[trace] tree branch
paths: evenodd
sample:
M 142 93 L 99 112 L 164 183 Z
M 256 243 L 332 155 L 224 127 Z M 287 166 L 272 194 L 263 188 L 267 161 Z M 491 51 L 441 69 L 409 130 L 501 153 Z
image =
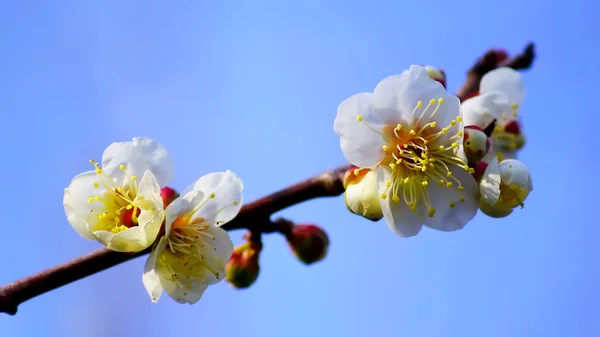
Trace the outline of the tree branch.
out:
M 471 67 L 467 73 L 467 77 L 465 82 L 456 94 L 462 102 L 463 101 L 478 92 L 481 79 L 486 73 L 499 67 L 509 67 L 517 70 L 530 68 L 535 57 L 534 43 L 529 43 L 525 48 L 523 52 L 507 60 L 503 61 L 500 58 L 500 53 L 495 50 L 489 50 Z
M 16 314 L 18 305 L 30 299 L 124 262 L 149 253 L 150 249 L 134 254 L 127 254 L 110 251 L 102 248 L 85 255 L 15 281 L 0 287 L 0 311 L 12 315 Z M 326 172 L 244 205 L 236 218 L 222 227 L 227 230 L 248 229 L 253 232 L 270 233 L 276 231 L 276 227 L 270 219 L 272 214 L 288 207 L 314 198 L 340 195 L 344 192 L 343 183 L 344 172 L 352 166 L 347 164 Z M 457 94 L 462 101 L 478 90 L 480 80 L 483 75 L 499 66 L 507 66 L 517 69 L 528 69 L 535 58 L 533 44 L 529 44 L 523 53 L 499 65 L 496 51 L 489 51 L 475 63 L 468 73 L 466 81 Z
M 86 277 L 124 262 L 149 253 L 150 249 L 134 254 L 119 253 L 102 248 L 90 253 L 0 287 L 0 311 L 12 315 L 16 314 L 18 305 L 23 302 L 37 296 Z M 321 174 L 244 205 L 236 218 L 222 227 L 228 231 L 246 228 L 252 231 L 269 233 L 276 230 L 276 226 L 270 220 L 271 214 L 288 207 L 314 198 L 339 195 L 344 192 L 343 183 L 344 172 L 352 166 L 347 164 Z

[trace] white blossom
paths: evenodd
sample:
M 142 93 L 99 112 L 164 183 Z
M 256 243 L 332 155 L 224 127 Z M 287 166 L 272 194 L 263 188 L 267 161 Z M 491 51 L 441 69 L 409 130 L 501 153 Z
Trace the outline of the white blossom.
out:
M 131 142 L 114 143 L 107 147 L 102 156 L 101 164 L 90 159 L 94 169 L 76 176 L 64 193 L 63 205 L 68 221 L 81 236 L 101 242 L 109 249 L 122 252 L 137 252 L 149 247 L 154 241 L 159 231 L 164 218 L 164 211 L 159 187 L 166 185 L 173 176 L 172 160 L 165 148 L 153 139 L 138 137 Z
M 342 151 L 350 163 L 359 167 L 377 169 L 377 174 L 382 211 L 390 228 L 400 236 L 412 236 L 417 234 L 424 225 L 444 231 L 451 231 L 463 228 L 476 214 L 479 191 L 463 152 L 463 128 L 458 97 L 448 93 L 440 83 L 430 78 L 424 67 L 412 65 L 407 73 L 387 77 L 376 86 L 373 93 L 363 92 L 348 98 L 339 105 L 334 128 L 340 139 Z

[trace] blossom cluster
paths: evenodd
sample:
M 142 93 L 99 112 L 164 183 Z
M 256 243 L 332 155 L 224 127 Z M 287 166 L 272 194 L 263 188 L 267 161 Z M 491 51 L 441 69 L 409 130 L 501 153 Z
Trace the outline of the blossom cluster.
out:
M 515 158 L 526 142 L 519 110 L 525 96 L 524 84 L 518 72 L 504 67 L 491 71 L 482 78 L 479 90 L 462 103 L 456 96 L 446 91 L 446 74 L 435 67 L 414 65 L 403 73 L 385 78 L 370 92 L 362 92 L 348 98 L 339 105 L 333 128 L 339 136 L 342 152 L 354 167 L 346 172 L 343 183 L 346 206 L 352 212 L 374 221 L 384 218 L 393 232 L 402 237 L 415 236 L 425 226 L 444 231 L 460 230 L 480 212 L 498 218 L 509 216 L 517 207 L 522 207 L 533 187 L 530 173 L 526 166 Z M 228 233 L 220 227 L 236 217 L 242 206 L 243 182 L 231 171 L 212 173 L 202 176 L 179 194 L 169 187 L 174 172 L 172 158 L 165 148 L 154 139 L 138 137 L 129 142 L 113 143 L 105 149 L 100 162 L 90 160 L 93 169 L 75 176 L 64 192 L 63 206 L 69 223 L 82 237 L 100 242 L 110 250 L 123 253 L 135 253 L 150 250 L 142 277 L 143 284 L 153 302 L 158 301 L 163 291 L 179 303 L 196 303 L 208 287 L 225 279 L 235 288 L 247 288 L 256 281 L 260 268 L 258 263 L 261 250 L 260 231 L 248 233 L 247 242 L 234 249 Z M 329 239 L 325 231 L 313 224 L 297 225 L 280 219 L 275 230 L 284 235 L 294 255 L 305 264 L 312 264 L 323 259 L 328 251 Z
M 387 77 L 377 84 L 373 92 L 362 92 L 349 97 L 339 105 L 333 128 L 339 136 L 342 152 L 350 163 L 355 166 L 346 173 L 344 181 L 346 205 L 350 211 L 374 221 L 384 218 L 391 229 L 399 236 L 408 237 L 418 234 L 424 225 L 442 231 L 461 230 L 480 211 L 489 216 L 499 218 L 507 216 L 524 203 L 533 188 L 530 172 L 525 165 L 516 159 L 518 151 L 526 144 L 518 111 L 525 95 L 524 83 L 517 71 L 504 67 L 493 70 L 482 78 L 478 94 L 462 102 L 454 95 L 446 91 L 444 72 L 429 66 L 425 67 L 414 65 L 401 74 Z
M 233 253 L 233 244 L 227 232 L 220 227 L 230 221 L 238 214 L 242 204 L 243 182 L 231 171 L 212 173 L 201 177 L 188 187 L 178 196 L 167 186 L 173 177 L 173 161 L 165 148 L 154 139 L 138 137 L 129 142 L 113 143 L 105 149 L 100 163 L 90 159 L 93 169 L 77 175 L 65 190 L 63 204 L 68 221 L 81 236 L 102 243 L 110 250 L 126 253 L 139 252 L 151 247 L 151 252 L 146 262 L 142 281 L 153 302 L 157 301 L 164 290 L 169 296 L 178 302 L 192 304 L 198 301 L 208 286 L 217 283 L 225 278 L 225 265 Z

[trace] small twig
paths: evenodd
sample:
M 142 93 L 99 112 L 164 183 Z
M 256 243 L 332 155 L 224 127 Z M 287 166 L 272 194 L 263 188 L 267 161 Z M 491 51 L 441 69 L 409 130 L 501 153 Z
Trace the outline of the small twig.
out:
M 149 249 L 135 254 L 126 254 L 114 252 L 103 248 L 80 257 L 18 280 L 0 287 L 0 311 L 12 315 L 16 314 L 18 305 L 37 296 L 132 259 L 149 253 Z M 347 164 L 321 174 L 254 201 L 243 206 L 238 216 L 231 222 L 222 227 L 227 230 L 246 229 L 256 233 L 269 233 L 281 231 L 279 220 L 272 222 L 270 218 L 272 214 L 286 208 L 314 198 L 340 195 L 344 192 L 343 183 L 344 172 L 352 166 Z M 465 83 L 456 95 L 462 100 L 470 94 L 478 90 L 480 80 L 483 75 L 499 66 L 495 56 L 488 52 L 469 71 Z M 525 69 L 531 66 L 534 56 L 533 44 L 529 44 L 523 53 L 509 60 L 502 65 L 511 67 L 515 69 Z
M 535 57 L 534 45 L 533 43 L 529 43 L 521 54 L 515 56 L 501 63 L 498 62 L 498 54 L 495 50 L 491 50 L 485 53 L 468 71 L 466 81 L 456 94 L 462 102 L 473 93 L 478 91 L 481 79 L 488 72 L 495 69 L 500 66 L 509 67 L 518 70 L 530 68 Z

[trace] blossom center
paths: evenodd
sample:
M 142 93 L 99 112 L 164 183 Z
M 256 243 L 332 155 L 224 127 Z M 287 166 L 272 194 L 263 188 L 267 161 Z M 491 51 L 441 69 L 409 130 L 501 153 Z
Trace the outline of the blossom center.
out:
M 98 195 L 89 198 L 88 203 L 92 204 L 96 202 L 100 203 L 98 206 L 102 211 L 96 215 L 98 221 L 94 230 L 105 230 L 110 232 L 117 233 L 132 227 L 138 225 L 138 217 L 141 212 L 140 207 L 134 202 L 138 190 L 137 177 L 129 175 L 124 165 L 119 166 L 125 174 L 127 181 L 123 186 L 118 186 L 112 177 L 102 170 L 97 162 L 90 160 L 90 163 L 95 166 L 95 172 L 100 178 L 99 182 L 94 182 L 94 188 L 104 187 L 104 191 Z
M 438 184 L 461 191 L 465 190 L 462 182 L 452 175 L 451 168 L 457 166 L 473 174 L 473 171 L 458 154 L 458 146 L 462 144 L 463 132 L 461 126 L 462 118 L 458 116 L 447 125 L 440 128 L 438 124 L 438 111 L 443 103 L 443 98 L 430 100 L 426 107 L 420 100 L 412 111 L 411 121 L 402 120 L 395 124 L 384 124 L 381 134 L 386 144 L 382 146 L 383 158 L 379 165 L 387 165 L 391 170 L 391 179 L 386 182 L 387 191 L 381 195 L 381 199 L 386 199 L 391 189 L 391 198 L 394 203 L 404 203 L 415 213 L 420 206 L 426 207 L 428 216 L 433 217 L 436 211 L 431 202 L 428 191 L 430 184 Z M 460 195 L 455 201 L 451 196 L 456 197 L 456 193 L 448 194 L 448 207 L 454 207 L 457 202 L 464 202 L 464 196 Z

